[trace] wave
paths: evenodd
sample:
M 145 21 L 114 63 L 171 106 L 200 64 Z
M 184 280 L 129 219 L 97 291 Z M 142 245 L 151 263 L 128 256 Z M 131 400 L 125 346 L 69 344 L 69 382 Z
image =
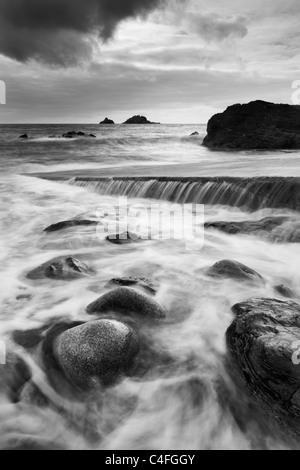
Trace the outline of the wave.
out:
M 159 178 L 139 177 L 91 178 L 77 177 L 70 180 L 69 184 L 89 189 L 103 195 L 112 195 L 127 196 L 133 198 L 142 198 L 164 200 L 179 203 L 191 203 L 215 205 L 224 205 L 236 207 L 244 207 L 250 210 L 256 210 L 266 208 L 287 208 L 296 211 L 300 211 L 300 178 L 267 177 L 249 178 L 210 178 L 206 177 L 194 178 Z

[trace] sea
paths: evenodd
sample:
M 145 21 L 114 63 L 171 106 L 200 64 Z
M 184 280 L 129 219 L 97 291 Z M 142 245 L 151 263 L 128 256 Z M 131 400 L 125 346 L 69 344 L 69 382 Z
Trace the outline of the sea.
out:
M 0 125 L 0 266 L 1 278 L 0 301 L 0 337 L 2 345 L 20 355 L 32 370 L 34 385 L 48 399 L 41 403 L 25 387 L 17 404 L 8 400 L 4 375 L 0 389 L 0 448 L 22 446 L 31 441 L 33 447 L 112 450 L 143 449 L 179 450 L 198 449 L 289 449 L 293 445 L 259 424 L 259 416 L 251 414 L 245 397 L 237 391 L 226 366 L 225 332 L 235 317 L 230 308 L 238 302 L 257 297 L 282 297 L 274 291 L 274 285 L 285 283 L 300 298 L 299 242 L 300 220 L 300 201 L 296 183 L 300 177 L 300 151 L 224 151 L 210 150 L 202 146 L 206 125 L 112 125 L 50 125 Z M 152 331 L 149 337 L 153 348 L 173 360 L 155 364 L 140 376 L 128 377 L 113 387 L 104 390 L 95 402 L 68 401 L 52 388 L 39 356 L 13 343 L 12 336 L 15 331 L 34 329 L 58 320 L 87 321 L 86 306 L 106 292 L 105 285 L 111 278 L 138 276 L 152 279 L 158 286 L 156 299 L 167 312 L 167 320 Z M 43 232 L 49 225 L 72 219 L 102 220 L 113 207 L 163 208 L 165 215 L 181 208 L 175 217 L 175 226 L 184 228 L 176 238 L 168 224 L 161 226 L 161 219 L 140 217 L 137 229 L 155 235 L 137 244 L 117 245 L 106 242 L 107 232 L 121 227 L 110 220 L 105 231 L 93 227 L 75 227 L 50 233 Z M 67 282 L 50 279 L 31 280 L 26 276 L 31 270 L 59 256 L 75 256 L 90 266 L 97 275 Z M 226 279 L 209 279 L 207 269 L 224 258 L 245 263 L 265 278 L 266 283 L 259 286 Z M 270 232 L 258 234 L 230 234 L 204 228 L 204 223 L 258 221 L 267 217 L 286 217 L 286 223 Z M 61 136 L 68 131 L 83 131 L 86 135 L 67 140 Z M 183 212 L 193 224 L 193 231 L 185 230 Z M 121 226 L 126 229 L 127 218 L 122 215 Z M 26 132 L 29 139 L 18 139 Z M 195 219 L 195 207 L 201 216 Z

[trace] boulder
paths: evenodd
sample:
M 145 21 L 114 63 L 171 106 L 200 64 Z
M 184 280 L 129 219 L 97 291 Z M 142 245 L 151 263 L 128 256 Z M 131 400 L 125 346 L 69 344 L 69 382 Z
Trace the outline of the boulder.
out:
M 63 134 L 62 137 L 65 138 L 73 138 L 77 136 L 77 132 L 73 131 L 69 131 L 69 132 Z
M 32 280 L 36 280 L 46 278 L 61 280 L 73 280 L 78 278 L 84 275 L 90 275 L 94 272 L 85 264 L 81 261 L 75 258 L 71 257 L 59 257 L 48 262 L 40 266 L 29 273 L 28 273 L 27 277 Z
M 238 386 L 242 387 L 256 402 L 261 411 L 264 411 L 266 416 L 277 422 L 282 431 L 292 437 L 300 438 L 300 305 L 292 301 L 282 301 L 275 299 L 253 299 L 246 302 L 236 304 L 233 308 L 236 317 L 226 334 L 228 354 L 229 369 Z
M 141 288 L 146 291 L 152 295 L 155 295 L 157 291 L 157 284 L 153 282 L 153 281 L 146 278 L 123 277 L 121 278 L 115 278 L 106 283 L 105 288 L 109 289 L 122 286 L 123 287 L 134 287 Z
M 134 330 L 122 323 L 112 320 L 102 320 L 91 322 L 68 330 L 60 335 L 55 342 L 54 350 L 58 363 L 71 383 L 79 389 L 87 391 L 102 385 L 111 385 L 127 372 L 131 366 L 135 357 L 139 351 L 139 343 L 137 335 Z
M 113 120 L 109 119 L 106 117 L 101 123 L 100 121 L 100 125 L 113 125 L 115 124 Z
M 29 138 L 27 134 L 24 134 L 20 136 L 19 139 L 28 139 Z
M 82 136 L 80 137 L 86 136 L 85 132 L 79 131 L 78 133 L 77 131 L 77 136 Z
M 274 289 L 283 297 L 287 298 L 292 299 L 296 297 L 293 291 L 289 288 L 283 284 L 279 284 L 281 285 L 274 286 Z
M 193 132 L 190 136 L 191 137 L 195 136 L 199 136 L 199 132 L 195 131 L 197 132 Z
M 47 228 L 43 231 L 49 233 L 67 229 L 80 226 L 97 226 L 98 222 L 97 221 L 89 220 L 79 220 L 74 219 L 74 220 L 63 221 L 52 225 Z
M 159 124 L 157 123 L 151 122 L 144 116 L 136 115 L 124 122 L 124 124 L 142 125 L 147 124 Z
M 87 313 L 93 315 L 104 315 L 109 313 L 113 313 L 130 316 L 139 316 L 151 319 L 164 319 L 166 316 L 162 307 L 150 297 L 130 287 L 120 287 L 110 291 L 99 298 L 87 307 Z
M 141 238 L 137 235 L 129 231 L 118 234 L 113 234 L 106 237 L 106 240 L 113 244 L 120 245 L 135 243 L 141 241 Z
M 96 138 L 96 135 L 94 134 L 89 134 L 89 137 L 94 138 Z
M 264 281 L 261 275 L 252 269 L 245 265 L 236 261 L 230 260 L 223 260 L 218 262 L 214 265 L 208 270 L 208 275 L 213 277 L 230 278 L 239 281 L 248 281 L 258 283 L 263 283 Z
M 229 107 L 224 113 L 214 115 L 209 121 L 207 128 L 207 134 L 202 145 L 212 148 L 244 150 L 259 149 L 300 149 L 300 107 L 286 104 L 277 104 L 261 101 L 255 101 L 248 104 L 237 104 Z

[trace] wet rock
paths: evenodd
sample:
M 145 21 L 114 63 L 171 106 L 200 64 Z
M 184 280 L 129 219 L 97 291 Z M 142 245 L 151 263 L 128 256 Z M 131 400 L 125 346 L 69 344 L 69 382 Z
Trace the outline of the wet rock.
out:
M 28 139 L 29 138 L 27 134 L 24 134 L 20 136 L 19 139 Z
M 190 136 L 191 137 L 195 136 L 199 136 L 199 132 L 195 131 L 197 132 L 193 132 Z
M 207 134 L 202 145 L 212 148 L 221 148 L 241 150 L 262 149 L 300 149 L 300 107 L 286 104 L 275 104 L 262 101 L 255 101 L 248 104 L 238 104 L 231 106 L 223 113 L 213 116 L 208 123 Z
M 96 135 L 94 134 L 89 134 L 89 137 L 94 138 L 96 138 Z
M 43 231 L 49 233 L 67 229 L 75 227 L 84 226 L 95 226 L 99 223 L 98 222 L 93 220 L 83 220 L 75 219 L 73 220 L 63 221 L 52 225 L 47 228 Z
M 214 277 L 219 277 L 230 278 L 239 281 L 249 281 L 257 283 L 263 283 L 264 281 L 261 275 L 252 269 L 245 265 L 236 261 L 230 260 L 223 260 L 218 262 L 208 270 L 208 275 Z
M 20 394 L 24 386 L 31 378 L 31 372 L 25 361 L 18 355 L 10 351 L 7 351 L 6 356 L 6 364 L 0 364 L 0 392 L 3 393 L 14 403 L 19 401 Z
M 61 257 L 52 260 L 40 266 L 29 273 L 28 273 L 27 277 L 32 280 L 36 280 L 46 278 L 61 280 L 72 280 L 77 279 L 84 275 L 90 275 L 94 274 L 92 270 L 85 264 L 81 261 L 75 258 L 71 257 Z
M 44 327 L 27 330 L 17 330 L 12 333 L 12 338 L 15 343 L 27 350 L 32 349 L 39 345 L 42 342 L 43 338 L 43 333 L 47 330 L 47 326 Z
M 117 313 L 129 316 L 129 317 L 133 315 L 151 319 L 164 319 L 166 315 L 162 307 L 150 297 L 130 287 L 119 287 L 105 294 L 87 307 L 87 314 L 98 315 L 113 313 Z
M 106 117 L 101 123 L 100 121 L 100 125 L 111 125 L 115 124 L 114 121 Z
M 77 136 L 85 136 L 86 135 L 85 132 L 79 131 L 81 132 L 77 132 Z
M 150 124 L 159 124 L 157 123 L 151 122 L 144 116 L 136 115 L 126 121 L 124 124 L 132 124 L 136 125 Z
M 117 278 L 113 279 L 106 283 L 105 288 L 109 288 L 107 289 L 113 288 L 117 286 L 128 287 L 134 287 L 141 288 L 146 291 L 152 295 L 155 295 L 157 291 L 158 285 L 151 280 L 150 280 L 146 278 L 127 277 L 123 277 L 121 278 Z
M 226 334 L 230 370 L 238 386 L 242 386 L 256 402 L 257 406 L 278 424 L 280 429 L 292 437 L 300 438 L 300 337 L 300 305 L 292 301 L 282 301 L 275 299 L 254 299 L 242 303 L 236 304 L 233 308 L 236 317 Z
M 287 298 L 292 299 L 296 297 L 293 291 L 289 288 L 283 284 L 279 284 L 281 285 L 274 286 L 274 289 L 283 297 Z
M 55 354 L 58 362 L 69 380 L 78 388 L 84 390 L 89 390 L 97 387 L 101 385 L 110 385 L 120 378 L 124 374 L 126 374 L 139 350 L 139 344 L 137 335 L 134 330 L 122 323 L 112 320 L 99 320 L 101 321 L 90 322 L 78 327 L 70 329 L 59 336 L 55 343 Z
M 73 138 L 77 136 L 77 132 L 73 131 L 72 131 L 65 133 L 61 136 L 64 138 Z
M 113 244 L 120 245 L 135 243 L 141 241 L 141 238 L 137 235 L 131 232 L 124 232 L 120 234 L 113 234 L 106 237 L 106 240 Z
M 242 234 L 260 235 L 278 242 L 298 243 L 300 240 L 300 229 L 296 221 L 291 220 L 287 217 L 270 217 L 257 221 L 227 222 L 221 221 L 206 223 L 204 228 L 218 230 L 231 235 Z

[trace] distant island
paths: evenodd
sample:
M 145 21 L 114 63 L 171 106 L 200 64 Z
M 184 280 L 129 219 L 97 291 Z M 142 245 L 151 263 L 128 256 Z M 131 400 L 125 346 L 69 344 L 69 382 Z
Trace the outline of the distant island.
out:
M 207 135 L 202 144 L 208 148 L 237 150 L 272 149 L 276 150 L 285 149 L 300 149 L 300 107 L 295 105 L 281 104 L 275 104 L 259 100 L 244 104 L 237 104 L 229 107 L 222 113 L 214 115 L 208 122 L 207 131 Z
M 124 122 L 124 124 L 142 125 L 147 124 L 160 124 L 156 122 L 151 122 L 144 116 L 136 115 Z
M 100 122 L 100 125 L 114 125 L 115 123 L 113 120 L 109 119 L 107 117 L 103 120 L 105 121 Z

